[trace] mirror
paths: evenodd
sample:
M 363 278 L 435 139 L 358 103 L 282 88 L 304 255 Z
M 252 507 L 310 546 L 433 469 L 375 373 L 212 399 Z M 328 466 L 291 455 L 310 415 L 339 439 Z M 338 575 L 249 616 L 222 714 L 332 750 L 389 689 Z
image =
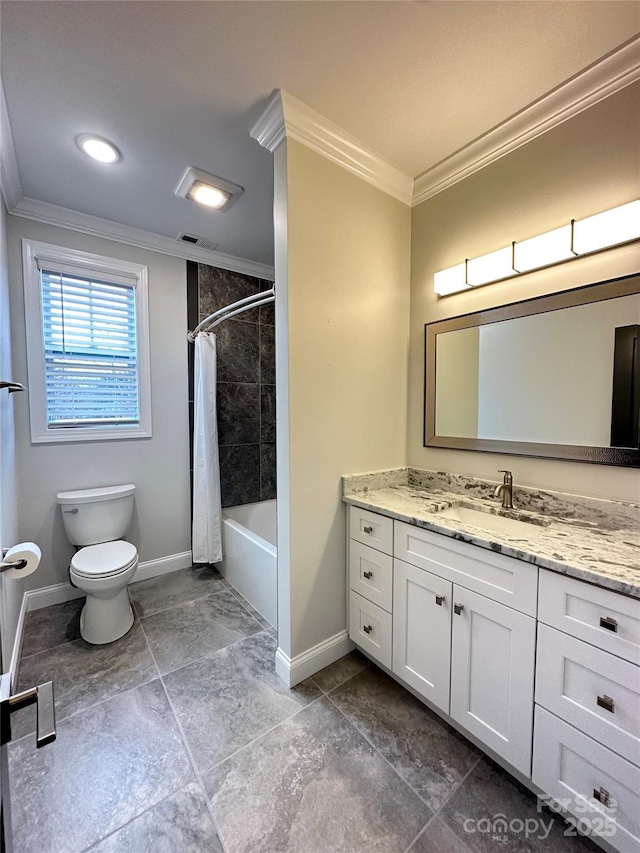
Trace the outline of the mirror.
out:
M 485 451 L 640 467 L 640 274 L 425 325 L 425 446 Z

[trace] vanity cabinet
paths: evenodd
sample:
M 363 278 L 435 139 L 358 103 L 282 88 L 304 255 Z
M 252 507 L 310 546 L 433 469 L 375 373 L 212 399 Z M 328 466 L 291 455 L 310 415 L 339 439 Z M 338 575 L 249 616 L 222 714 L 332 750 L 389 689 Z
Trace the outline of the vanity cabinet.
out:
M 621 853 L 640 853 L 640 601 L 525 562 L 353 506 L 349 507 L 349 634 L 357 645 L 446 718 L 532 781 L 532 785 L 560 801 L 562 808 Z
M 503 555 L 491 553 L 408 524 L 350 506 L 349 531 L 350 638 L 371 657 L 383 665 L 420 695 L 524 774 L 530 776 L 531 765 L 536 617 L 538 568 Z

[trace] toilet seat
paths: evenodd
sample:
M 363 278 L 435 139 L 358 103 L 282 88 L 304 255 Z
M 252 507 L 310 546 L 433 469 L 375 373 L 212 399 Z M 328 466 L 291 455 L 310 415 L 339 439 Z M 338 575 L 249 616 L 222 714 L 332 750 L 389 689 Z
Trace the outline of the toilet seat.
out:
M 138 559 L 137 551 L 134 545 L 122 540 L 117 540 L 81 548 L 71 559 L 71 570 L 80 577 L 91 578 L 104 578 L 116 575 L 129 569 Z

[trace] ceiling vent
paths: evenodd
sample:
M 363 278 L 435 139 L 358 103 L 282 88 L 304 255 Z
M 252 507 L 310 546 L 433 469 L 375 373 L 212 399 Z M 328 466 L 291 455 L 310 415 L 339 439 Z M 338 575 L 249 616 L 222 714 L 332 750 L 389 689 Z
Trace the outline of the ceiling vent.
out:
M 182 242 L 184 242 L 194 246 L 212 251 L 216 249 L 219 244 L 203 237 L 182 232 L 178 235 L 177 239 Z

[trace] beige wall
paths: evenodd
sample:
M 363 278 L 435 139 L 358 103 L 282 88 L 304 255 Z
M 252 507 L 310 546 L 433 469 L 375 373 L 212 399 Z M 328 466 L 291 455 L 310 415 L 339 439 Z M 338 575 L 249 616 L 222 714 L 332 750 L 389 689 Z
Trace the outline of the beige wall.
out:
M 408 463 L 412 466 L 445 470 L 498 479 L 497 468 L 511 468 L 517 483 L 613 498 L 640 500 L 638 470 L 596 465 L 422 447 L 424 323 L 640 271 L 640 247 L 638 243 L 508 281 L 438 299 L 433 292 L 433 272 L 516 241 L 533 236 L 577 218 L 588 216 L 640 196 L 640 84 L 632 85 L 413 209 L 412 223 L 411 326 L 408 431 Z
M 286 142 L 287 270 L 276 245 L 276 278 L 280 304 L 286 291 L 288 322 L 288 364 L 277 363 L 279 452 L 287 452 L 279 436 L 286 416 L 289 439 L 289 460 L 278 459 L 288 471 L 286 484 L 278 471 L 279 515 L 288 512 L 288 543 L 279 540 L 279 560 L 289 557 L 289 591 L 279 590 L 280 648 L 293 657 L 345 629 L 345 508 L 340 499 L 341 474 L 404 465 L 406 452 L 407 366 L 410 235 L 410 209 L 295 141 Z M 279 173 L 285 159 L 276 152 L 276 244 L 279 237 Z M 286 342 L 279 336 L 277 346 L 280 360 Z M 278 530 L 281 538 L 287 526 L 281 519 Z M 289 594 L 288 615 L 282 612 Z M 281 561 L 279 579 L 287 571 Z M 282 395 L 288 395 L 287 415 Z
M 149 275 L 149 304 L 153 438 L 139 440 L 31 445 L 30 440 L 27 394 L 16 401 L 16 445 L 19 476 L 18 509 L 20 538 L 36 541 L 44 552 L 41 566 L 26 582 L 31 589 L 68 581 L 68 563 L 73 550 L 66 538 L 55 494 L 59 491 L 130 482 L 137 486 L 133 524 L 127 537 L 138 547 L 141 562 L 190 551 L 190 545 L 186 285 L 186 263 L 178 259 L 52 226 L 9 216 L 9 263 L 15 375 L 27 382 L 22 279 L 21 237 L 148 265 Z

